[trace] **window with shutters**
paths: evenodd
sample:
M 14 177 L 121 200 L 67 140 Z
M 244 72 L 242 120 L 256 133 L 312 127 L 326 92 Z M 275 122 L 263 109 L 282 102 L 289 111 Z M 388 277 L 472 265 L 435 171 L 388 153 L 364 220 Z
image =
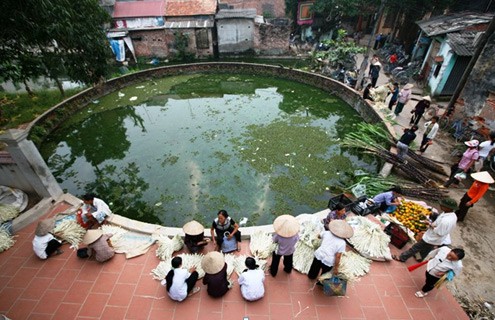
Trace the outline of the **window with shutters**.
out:
M 208 30 L 206 29 L 199 29 L 197 30 L 196 31 L 196 45 L 197 49 L 209 49 L 209 43 L 208 34 Z

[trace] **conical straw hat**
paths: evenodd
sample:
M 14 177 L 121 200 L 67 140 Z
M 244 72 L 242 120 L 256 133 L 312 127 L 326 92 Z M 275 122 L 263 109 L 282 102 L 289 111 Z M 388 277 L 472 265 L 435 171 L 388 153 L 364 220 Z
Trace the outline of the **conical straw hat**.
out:
M 46 235 L 52 231 L 55 225 L 55 219 L 44 219 L 39 222 L 35 231 L 35 235 L 38 236 L 42 236 Z
M 431 102 L 431 98 L 428 94 L 427 96 L 423 96 L 422 99 L 422 100 L 426 100 L 430 102 Z
M 408 90 L 406 89 L 411 89 L 415 86 L 413 84 L 409 83 L 408 83 L 402 88 Z
M 274 221 L 273 225 L 275 232 L 279 235 L 283 237 L 291 237 L 295 235 L 299 232 L 299 227 L 300 227 L 299 223 L 296 218 L 290 215 L 282 215 L 278 217 Z
M 208 253 L 203 257 L 201 262 L 201 266 L 205 273 L 211 274 L 215 274 L 221 271 L 225 264 L 225 260 L 223 254 L 219 252 L 215 251 L 213 251 Z
M 352 228 L 346 221 L 342 220 L 332 220 L 329 224 L 328 228 L 334 235 L 340 238 L 344 238 L 344 239 L 352 237 L 354 232 Z
M 198 222 L 194 220 L 187 222 L 183 227 L 183 229 L 184 233 L 190 235 L 195 236 L 193 235 L 198 235 L 204 232 L 204 227 Z
M 82 242 L 87 245 L 91 244 L 98 240 L 102 235 L 103 233 L 103 231 L 99 229 L 95 230 L 88 230 L 85 235 Z
M 484 172 L 479 172 L 471 174 L 471 177 L 476 180 L 484 183 L 491 184 L 495 182 L 493 178 L 487 171 L 482 171 Z

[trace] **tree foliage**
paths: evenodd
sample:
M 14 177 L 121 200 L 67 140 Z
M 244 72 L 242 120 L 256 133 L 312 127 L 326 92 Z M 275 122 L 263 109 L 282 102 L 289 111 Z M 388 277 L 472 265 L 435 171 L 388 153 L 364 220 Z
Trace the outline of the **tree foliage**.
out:
M 1 0 L 0 5 L 0 73 L 4 80 L 11 80 L 15 82 L 23 82 L 29 79 L 44 76 L 57 81 L 64 74 L 72 80 L 87 83 L 95 83 L 105 76 L 107 68 L 106 64 L 110 51 L 102 25 L 111 18 L 98 4 L 97 0 L 80 0 L 76 1 L 66 0 Z
M 366 49 L 363 47 L 356 45 L 354 41 L 347 41 L 347 34 L 346 30 L 341 29 L 337 31 L 337 36 L 335 40 L 323 40 L 322 43 L 330 48 L 324 51 L 314 51 L 311 56 L 313 60 L 319 61 L 323 61 L 328 62 L 331 67 L 336 68 L 340 63 L 347 68 L 354 68 L 356 62 L 354 56 L 359 53 L 364 53 Z

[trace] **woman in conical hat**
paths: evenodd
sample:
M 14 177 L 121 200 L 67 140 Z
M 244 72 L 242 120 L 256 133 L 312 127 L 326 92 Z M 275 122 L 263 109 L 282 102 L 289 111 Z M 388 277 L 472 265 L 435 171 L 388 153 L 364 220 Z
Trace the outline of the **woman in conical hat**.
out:
M 213 251 L 206 254 L 203 258 L 201 262 L 201 268 L 205 271 L 205 275 L 203 279 L 203 284 L 207 285 L 207 292 L 209 296 L 216 297 L 222 297 L 229 289 L 229 281 L 227 275 L 227 265 L 224 258 L 223 254 L 217 251 Z
M 115 251 L 112 246 L 110 240 L 113 234 L 103 234 L 103 230 L 99 229 L 93 230 L 88 230 L 85 235 L 83 239 L 84 244 L 88 245 L 88 249 L 87 254 L 95 257 L 96 261 L 100 262 L 104 262 L 114 257 Z
M 272 253 L 272 262 L 270 268 L 270 272 L 273 277 L 277 276 L 279 262 L 283 255 L 284 272 L 291 273 L 293 266 L 293 254 L 295 250 L 295 246 L 300 237 L 298 235 L 300 226 L 299 223 L 293 215 L 281 215 L 275 219 L 273 225 L 275 232 L 273 236 L 273 241 L 278 244 L 278 249 Z
M 33 246 L 33 250 L 37 256 L 41 259 L 46 259 L 53 254 L 57 255 L 63 253 L 63 251 L 59 249 L 63 243 L 54 237 L 51 233 L 55 225 L 55 221 L 52 217 L 52 219 L 46 219 L 39 221 L 39 222 L 35 231 L 35 236 L 32 242 Z
M 469 190 L 465 193 L 460 202 L 459 207 L 455 212 L 457 216 L 457 221 L 463 221 L 466 215 L 468 210 L 480 199 L 481 199 L 488 189 L 490 184 L 492 184 L 495 182 L 493 178 L 487 171 L 472 173 L 471 176 L 474 180 L 474 181 Z
M 192 219 L 183 226 L 183 230 L 185 234 L 184 243 L 191 253 L 196 253 L 202 250 L 204 246 L 209 243 L 209 239 L 204 238 L 204 229 L 203 225 L 198 222 Z

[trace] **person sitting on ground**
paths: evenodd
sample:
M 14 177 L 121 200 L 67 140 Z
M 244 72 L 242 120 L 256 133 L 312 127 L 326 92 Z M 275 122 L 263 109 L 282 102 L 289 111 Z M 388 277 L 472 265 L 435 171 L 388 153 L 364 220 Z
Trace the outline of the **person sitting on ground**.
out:
M 237 244 L 237 250 L 240 250 L 238 242 L 241 242 L 241 234 L 239 230 L 239 226 L 228 214 L 226 210 L 220 210 L 218 213 L 217 218 L 213 221 L 211 229 L 211 234 L 213 242 L 217 247 L 218 252 L 222 250 L 222 246 L 224 235 L 229 240 L 235 237 Z
M 450 243 L 450 235 L 456 225 L 457 217 L 454 212 L 445 213 L 445 212 L 439 215 L 434 222 L 430 223 L 429 227 L 420 240 L 417 242 L 409 249 L 400 254 L 400 256 L 392 255 L 392 258 L 397 261 L 404 262 L 412 256 L 419 252 L 422 258 L 425 256 L 436 247 Z
M 96 261 L 100 262 L 104 262 L 109 260 L 114 257 L 115 251 L 110 241 L 112 234 L 103 234 L 103 232 L 100 228 L 96 230 L 88 230 L 85 235 L 82 242 L 87 245 L 87 254 L 89 258 L 94 257 Z
M 332 271 L 333 275 L 337 275 L 341 256 L 345 252 L 346 244 L 345 239 L 352 237 L 353 233 L 352 227 L 344 220 L 332 220 L 328 227 L 329 231 L 323 231 L 320 235 L 322 242 L 319 248 L 314 253 L 314 258 L 308 273 L 308 278 L 312 279 L 316 279 L 321 271 L 322 274 Z
M 169 271 L 165 279 L 166 285 L 166 289 L 170 298 L 175 301 L 183 301 L 187 297 L 196 293 L 200 291 L 200 287 L 194 287 L 199 275 L 194 267 L 188 270 L 181 268 L 182 264 L 182 258 L 177 256 L 172 259 L 171 264 L 173 269 Z
M 275 232 L 273 236 L 273 242 L 278 244 L 277 249 L 272 255 L 272 260 L 270 268 L 270 274 L 274 277 L 277 275 L 279 262 L 283 255 L 284 272 L 291 273 L 293 266 L 293 254 L 295 250 L 295 246 L 299 238 L 298 234 L 300 225 L 296 218 L 290 215 L 281 215 L 275 219 L 273 225 Z
M 83 196 L 83 201 L 84 203 L 82 209 L 82 213 L 81 215 L 84 223 L 89 224 L 90 228 L 95 225 L 98 227 L 103 223 L 112 215 L 112 213 L 108 205 L 102 200 L 98 198 L 92 193 L 88 193 Z
M 421 101 L 418 102 L 415 107 L 411 112 L 412 116 L 410 120 L 410 125 L 418 125 L 419 122 L 426 109 L 430 107 L 431 101 L 431 100 L 430 96 L 424 96 Z
M 433 116 L 430 121 L 425 123 L 425 129 L 422 140 L 420 148 L 420 153 L 422 154 L 425 152 L 429 145 L 431 145 L 433 140 L 438 132 L 439 126 L 438 122 L 439 118 L 438 116 Z
M 464 195 L 461 199 L 459 207 L 455 212 L 457 216 L 457 221 L 463 222 L 468 210 L 480 199 L 481 199 L 488 189 L 490 184 L 495 183 L 495 182 L 491 175 L 486 171 L 471 174 L 471 177 L 475 180 L 469 189 Z
M 400 205 L 401 198 L 399 197 L 402 193 L 401 187 L 395 186 L 388 191 L 381 193 L 377 195 L 372 199 L 373 201 L 379 208 L 382 212 L 387 212 L 393 209 L 397 206 Z
M 251 257 L 246 257 L 245 264 L 247 268 L 239 277 L 238 281 L 241 289 L 241 293 L 244 299 L 248 301 L 255 301 L 261 299 L 264 295 L 265 291 L 263 283 L 265 279 L 265 275 L 263 271 L 259 267 L 256 263 L 255 259 Z
M 329 212 L 326 218 L 322 220 L 325 230 L 328 230 L 328 225 L 331 221 L 336 219 L 339 220 L 345 220 L 347 216 L 347 212 L 345 206 L 341 203 L 337 203 L 332 211 Z
M 204 237 L 204 227 L 198 222 L 194 220 L 184 224 L 183 229 L 185 236 L 184 242 L 186 246 L 191 253 L 196 253 L 202 250 L 204 246 L 208 244 L 210 240 Z
M 450 277 L 459 275 L 462 270 L 463 265 L 461 260 L 465 257 L 465 253 L 463 249 L 459 248 L 450 249 L 449 247 L 444 246 L 430 252 L 426 258 L 428 261 L 426 270 L 426 280 L 424 285 L 421 290 L 415 293 L 415 296 L 419 298 L 424 298 L 433 289 L 440 279 L 442 277 L 447 274 L 448 279 L 450 272 Z
M 55 225 L 55 219 L 45 219 L 40 221 L 39 220 L 37 227 L 35 231 L 35 236 L 32 242 L 34 252 L 39 258 L 44 260 L 51 256 L 52 254 L 57 255 L 64 253 L 60 248 L 62 245 L 62 241 L 57 239 L 51 232 Z
M 447 189 L 452 183 L 456 188 L 459 184 L 460 180 L 457 178 L 458 174 L 462 174 L 462 173 L 466 174 L 470 173 L 474 163 L 478 160 L 479 156 L 478 145 L 479 147 L 479 140 L 472 140 L 464 142 L 468 148 L 463 154 L 459 162 L 451 166 L 451 173 L 449 179 L 445 182 L 443 186 Z
M 370 91 L 372 88 L 372 84 L 370 83 L 368 83 L 363 91 L 363 99 L 366 100 L 374 101 L 373 96 L 372 98 L 371 93 Z
M 413 142 L 416 137 L 416 131 L 418 130 L 418 126 L 417 125 L 413 125 L 410 129 L 404 129 L 404 132 L 397 143 L 397 148 L 398 152 L 397 155 L 400 159 L 404 159 L 407 154 L 409 147 L 409 145 Z
M 217 251 L 213 251 L 208 253 L 202 258 L 201 265 L 202 269 L 205 271 L 205 275 L 203 279 L 203 284 L 207 286 L 207 291 L 208 295 L 216 298 L 221 297 L 227 293 L 231 286 L 227 276 L 227 265 L 224 258 L 223 254 Z

